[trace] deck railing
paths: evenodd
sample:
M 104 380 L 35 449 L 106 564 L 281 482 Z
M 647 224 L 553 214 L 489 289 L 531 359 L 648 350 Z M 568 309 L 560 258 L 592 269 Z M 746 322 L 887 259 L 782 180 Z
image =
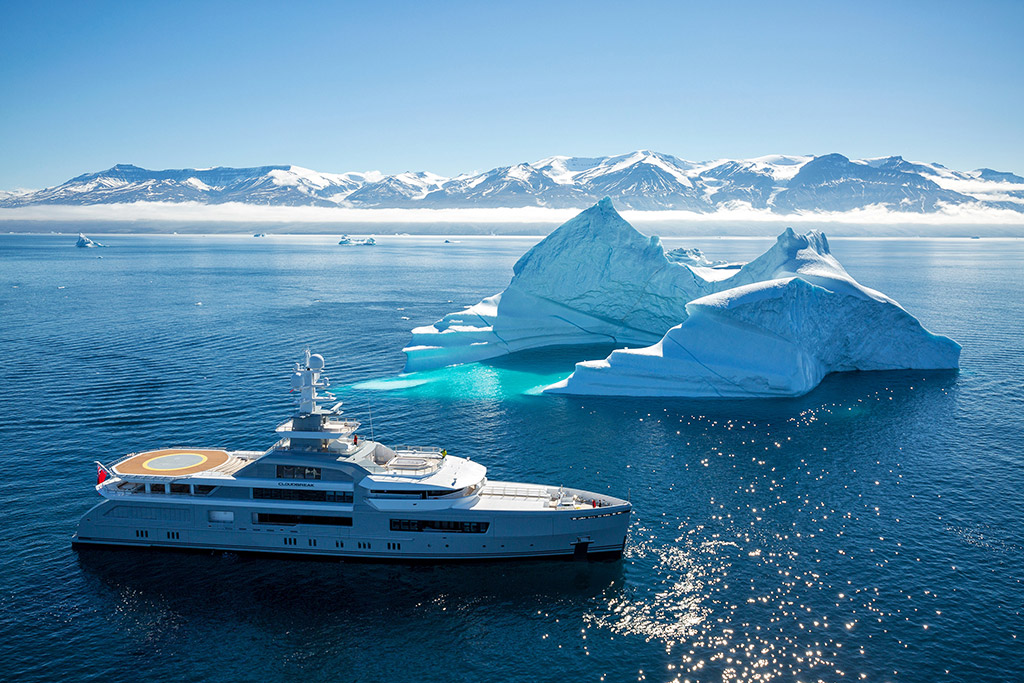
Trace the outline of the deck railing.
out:
M 442 449 L 438 447 L 428 446 L 420 446 L 400 445 L 390 448 L 395 452 L 401 454 L 442 455 Z
M 487 484 L 480 492 L 481 495 L 491 495 L 507 497 L 524 498 L 543 498 L 548 499 L 552 498 L 552 492 L 546 488 L 537 487 L 507 486 L 502 485 L 498 486 Z
M 230 454 L 240 459 L 247 460 L 254 460 L 264 455 L 265 451 L 229 451 Z

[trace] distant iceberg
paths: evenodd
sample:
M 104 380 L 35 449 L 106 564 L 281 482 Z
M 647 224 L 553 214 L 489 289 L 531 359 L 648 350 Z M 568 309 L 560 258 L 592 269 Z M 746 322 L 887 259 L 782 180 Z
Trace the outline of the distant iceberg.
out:
M 78 239 L 76 243 L 76 247 L 81 248 L 92 248 L 103 247 L 106 246 L 89 238 L 82 233 L 79 233 Z
M 619 216 L 607 198 L 561 226 L 515 263 L 513 279 L 505 291 L 426 327 L 415 328 L 407 354 L 406 372 L 496 357 L 528 348 L 606 342 L 645 348 L 614 351 L 606 360 L 580 362 L 572 376 L 547 388 L 546 392 L 585 395 L 731 396 L 791 396 L 809 392 L 830 371 L 957 368 L 960 346 L 948 338 L 932 335 L 893 300 L 856 282 L 831 255 L 825 236 L 815 230 L 800 236 L 788 228 L 768 251 L 747 265 L 709 262 L 699 250 L 665 252 L 658 237 L 646 238 Z
M 337 244 L 347 246 L 376 246 L 376 238 L 370 237 L 363 239 L 355 239 L 347 235 L 343 235 Z
M 704 267 L 722 268 L 731 267 L 739 268 L 744 264 L 740 263 L 733 264 L 723 260 L 715 261 L 709 260 L 700 248 L 688 248 L 684 247 L 670 250 L 666 252 L 666 257 L 669 261 L 693 266 Z

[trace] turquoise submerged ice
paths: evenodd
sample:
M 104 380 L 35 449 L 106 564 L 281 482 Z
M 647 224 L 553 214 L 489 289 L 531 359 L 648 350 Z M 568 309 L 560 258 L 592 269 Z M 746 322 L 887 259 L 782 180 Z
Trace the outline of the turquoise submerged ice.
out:
M 811 391 L 828 373 L 857 370 L 946 369 L 958 367 L 960 345 L 945 337 L 932 334 L 893 300 L 853 279 L 830 253 L 826 236 L 814 230 L 799 236 L 788 228 L 767 252 L 741 267 L 713 267 L 669 260 L 657 237 L 644 237 L 625 221 L 606 198 L 560 227 L 516 262 L 513 280 L 503 292 L 427 327 L 415 328 L 407 353 L 407 372 L 481 360 L 531 348 L 608 342 L 630 347 L 614 351 L 607 359 L 581 362 L 570 377 L 547 387 L 545 392 L 587 395 L 710 397 L 796 396 Z

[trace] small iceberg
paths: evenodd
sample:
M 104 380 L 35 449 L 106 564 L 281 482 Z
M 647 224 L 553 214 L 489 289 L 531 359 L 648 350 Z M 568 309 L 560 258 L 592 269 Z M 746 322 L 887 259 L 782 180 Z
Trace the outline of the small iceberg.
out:
M 372 246 L 376 245 L 376 240 L 372 236 L 364 239 L 357 239 L 353 238 L 348 235 L 343 235 L 337 244 L 347 246 Z
M 739 267 L 743 264 L 731 264 L 725 260 L 713 261 L 709 260 L 699 248 L 684 248 L 671 249 L 666 252 L 666 257 L 669 261 L 693 266 L 717 268 L 724 267 Z
M 552 232 L 514 264 L 512 281 L 504 291 L 428 326 L 415 328 L 407 353 L 406 372 L 487 359 L 530 348 L 605 343 L 639 348 L 615 350 L 605 359 L 578 363 L 571 377 L 546 387 L 545 392 L 585 395 L 709 397 L 796 396 L 812 390 L 827 373 L 854 370 L 943 369 L 958 368 L 960 346 L 948 338 L 932 334 L 892 299 L 855 281 L 831 254 L 826 237 L 816 230 L 800 236 L 788 228 L 768 251 L 748 264 L 713 262 L 697 250 L 674 250 L 667 255 L 658 237 L 645 237 L 618 215 L 607 197 Z
M 89 238 L 82 233 L 79 233 L 78 239 L 76 243 L 76 247 L 81 248 L 94 248 L 103 247 L 106 246 Z

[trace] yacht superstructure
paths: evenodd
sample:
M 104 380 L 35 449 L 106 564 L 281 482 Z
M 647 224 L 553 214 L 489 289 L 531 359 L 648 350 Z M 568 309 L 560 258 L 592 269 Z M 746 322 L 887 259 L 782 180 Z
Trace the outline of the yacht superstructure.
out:
M 292 389 L 298 393 L 296 414 L 276 428 L 279 440 L 266 452 L 192 448 L 171 448 L 131 454 L 107 467 L 99 463 L 96 490 L 104 499 L 85 514 L 72 541 L 77 545 L 107 545 L 282 553 L 391 561 L 496 559 L 569 556 L 622 555 L 632 505 L 625 500 L 569 488 L 487 480 L 485 466 L 437 448 L 401 446 L 392 448 L 358 436 L 359 422 L 341 418 L 340 401 L 327 409 L 320 402 L 333 402 L 321 355 L 307 353 L 291 377 Z

